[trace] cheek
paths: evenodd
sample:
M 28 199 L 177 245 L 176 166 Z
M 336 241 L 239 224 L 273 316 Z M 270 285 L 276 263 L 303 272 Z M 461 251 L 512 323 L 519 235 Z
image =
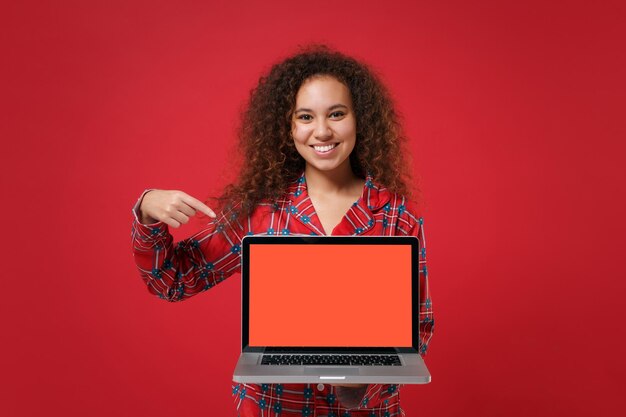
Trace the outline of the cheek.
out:
M 307 139 L 308 135 L 308 132 L 306 128 L 299 127 L 296 125 L 292 130 L 292 136 L 294 141 L 296 145 L 301 145 L 305 143 Z
M 344 128 L 341 130 L 341 134 L 349 148 L 354 148 L 356 141 L 356 129 L 354 125 L 347 125 L 342 127 Z
M 351 141 L 351 142 L 347 148 L 348 155 L 354 152 L 355 146 L 355 141 Z
M 347 120 L 347 119 L 337 127 L 337 131 L 340 135 L 344 137 L 345 140 L 354 140 L 352 139 L 356 137 L 356 125 L 353 119 Z

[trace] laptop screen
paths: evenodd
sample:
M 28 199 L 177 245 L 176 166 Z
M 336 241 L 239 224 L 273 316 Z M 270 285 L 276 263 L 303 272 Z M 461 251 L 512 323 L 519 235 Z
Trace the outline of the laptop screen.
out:
M 249 331 L 248 346 L 361 347 L 412 347 L 412 246 L 405 244 L 253 244 L 249 246 L 248 270 L 249 286 Z

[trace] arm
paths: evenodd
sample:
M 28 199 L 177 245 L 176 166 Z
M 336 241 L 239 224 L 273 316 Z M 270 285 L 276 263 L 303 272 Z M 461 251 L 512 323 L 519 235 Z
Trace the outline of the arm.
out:
M 133 218 L 131 237 L 134 259 L 140 274 L 150 293 L 171 302 L 183 300 L 211 288 L 240 269 L 240 242 L 245 233 L 244 226 L 236 220 L 230 220 L 230 213 L 220 213 L 216 219 L 212 219 L 203 230 L 194 235 L 175 244 L 166 224 L 159 221 L 149 224 L 142 224 L 140 220 L 142 216 L 140 208 L 143 197 L 151 189 L 146 189 L 132 208 Z
M 426 243 L 423 224 L 423 219 L 421 216 L 414 227 L 413 234 L 419 238 L 420 244 L 420 253 L 419 257 L 420 273 L 420 307 L 419 311 L 420 329 L 419 352 L 422 357 L 426 355 L 430 341 L 434 331 L 434 318 L 428 280 L 428 272 L 426 260 Z
M 425 356 L 434 328 L 434 321 L 428 283 L 428 275 L 426 263 L 426 248 L 423 224 L 423 219 L 420 217 L 410 230 L 409 235 L 418 237 L 420 242 L 419 258 L 418 260 L 420 267 L 419 283 L 420 287 L 420 306 L 419 311 L 420 329 L 419 351 L 420 355 Z M 336 395 L 343 407 L 350 409 L 356 409 L 375 408 L 379 406 L 387 400 L 396 395 L 399 389 L 404 384 L 366 384 L 368 385 L 336 386 Z

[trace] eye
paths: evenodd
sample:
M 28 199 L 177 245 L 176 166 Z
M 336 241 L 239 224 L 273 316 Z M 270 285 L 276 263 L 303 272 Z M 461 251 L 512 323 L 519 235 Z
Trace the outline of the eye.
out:
M 298 119 L 307 120 L 307 121 L 310 120 L 312 119 L 305 119 L 305 117 L 307 117 L 311 118 L 311 116 L 307 114 L 304 114 L 300 116 L 299 115 Z
M 340 111 L 336 111 L 336 112 L 331 113 L 331 118 L 333 115 L 337 115 L 337 117 L 340 117 L 346 114 Z

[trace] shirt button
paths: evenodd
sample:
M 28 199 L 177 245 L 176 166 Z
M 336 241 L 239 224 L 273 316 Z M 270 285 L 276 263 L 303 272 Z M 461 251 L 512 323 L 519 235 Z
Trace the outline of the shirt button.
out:
M 317 385 L 317 389 L 320 391 L 323 391 L 324 389 L 324 384 L 320 383 Z

